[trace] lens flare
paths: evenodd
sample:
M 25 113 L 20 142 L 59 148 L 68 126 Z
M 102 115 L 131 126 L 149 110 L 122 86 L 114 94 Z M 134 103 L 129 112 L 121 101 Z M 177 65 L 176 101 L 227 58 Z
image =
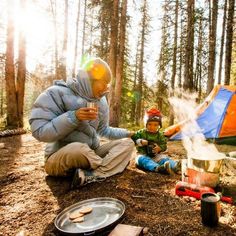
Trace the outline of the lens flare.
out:
M 127 91 L 127 96 L 129 97 L 133 97 L 133 94 L 129 91 L 128 93 Z

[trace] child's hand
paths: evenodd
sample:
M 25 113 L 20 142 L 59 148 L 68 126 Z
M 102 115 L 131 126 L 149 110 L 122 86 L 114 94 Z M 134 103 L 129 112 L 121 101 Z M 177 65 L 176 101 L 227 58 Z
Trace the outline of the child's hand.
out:
M 142 146 L 144 146 L 148 145 L 148 141 L 144 139 L 142 139 L 141 142 Z
M 157 154 L 161 151 L 161 148 L 157 145 L 155 145 L 154 149 L 153 147 L 153 152 Z

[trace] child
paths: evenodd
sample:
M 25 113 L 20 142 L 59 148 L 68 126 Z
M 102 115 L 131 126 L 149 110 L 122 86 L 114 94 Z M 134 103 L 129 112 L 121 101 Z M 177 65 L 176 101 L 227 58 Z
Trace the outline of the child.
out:
M 167 156 L 159 153 L 166 151 L 167 147 L 167 143 L 166 139 L 164 135 L 160 130 L 162 126 L 162 122 L 161 118 L 162 118 L 160 111 L 155 108 L 151 108 L 151 109 L 147 111 L 147 117 L 146 128 L 137 131 L 132 137 L 132 138 L 136 145 L 137 150 L 140 155 L 136 157 L 136 162 L 137 166 L 145 170 L 166 174 L 170 174 L 174 173 L 178 174 L 180 172 L 181 166 L 180 162 L 172 160 Z

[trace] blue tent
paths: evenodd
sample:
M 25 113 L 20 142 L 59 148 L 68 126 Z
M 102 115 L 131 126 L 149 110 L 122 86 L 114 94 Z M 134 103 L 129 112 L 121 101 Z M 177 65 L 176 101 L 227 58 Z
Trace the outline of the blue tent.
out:
M 236 86 L 223 86 L 217 85 L 212 91 L 205 101 L 200 105 L 196 111 L 197 115 L 196 121 L 201 131 L 204 135 L 206 139 L 211 139 L 223 143 L 236 143 Z M 168 127 L 165 131 L 165 135 L 169 137 L 171 141 L 172 140 L 182 140 L 182 135 L 181 126 L 188 121 L 184 121 L 179 124 Z M 185 132 L 185 135 L 194 135 L 190 132 Z

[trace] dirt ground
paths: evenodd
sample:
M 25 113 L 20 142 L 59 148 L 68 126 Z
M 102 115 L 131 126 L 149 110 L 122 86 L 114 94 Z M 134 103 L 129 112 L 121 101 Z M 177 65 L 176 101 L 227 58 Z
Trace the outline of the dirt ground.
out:
M 213 229 L 203 226 L 201 222 L 200 211 L 200 201 L 195 201 L 188 198 L 179 197 L 175 196 L 174 191 L 175 184 L 182 177 L 178 176 L 168 176 L 155 173 L 149 173 L 136 169 L 133 160 L 123 173 L 110 178 L 101 183 L 93 183 L 78 190 L 70 191 L 70 178 L 58 178 L 48 177 L 45 172 L 43 167 L 44 163 L 43 150 L 45 144 L 38 142 L 28 134 L 10 137 L 0 138 L 0 142 L 5 144 L 5 148 L 0 149 L 0 235 L 4 236 L 9 235 L 25 236 L 32 235 L 59 235 L 54 225 L 54 219 L 58 213 L 67 207 L 77 202 L 91 198 L 104 197 L 110 197 L 119 199 L 125 203 L 126 209 L 122 223 L 127 224 L 145 227 L 149 227 L 148 236 L 163 235 L 236 235 L 236 210 L 235 206 L 225 203 L 221 203 L 222 210 L 219 225 Z M 185 152 L 181 144 L 177 142 L 168 143 L 170 156 L 175 159 L 181 159 L 185 157 Z M 235 178 L 229 170 L 228 173 L 224 178 L 223 182 L 230 186 L 234 184 Z M 223 152 L 236 151 L 236 146 L 218 146 L 218 150 Z M 235 193 L 236 188 L 232 187 Z

